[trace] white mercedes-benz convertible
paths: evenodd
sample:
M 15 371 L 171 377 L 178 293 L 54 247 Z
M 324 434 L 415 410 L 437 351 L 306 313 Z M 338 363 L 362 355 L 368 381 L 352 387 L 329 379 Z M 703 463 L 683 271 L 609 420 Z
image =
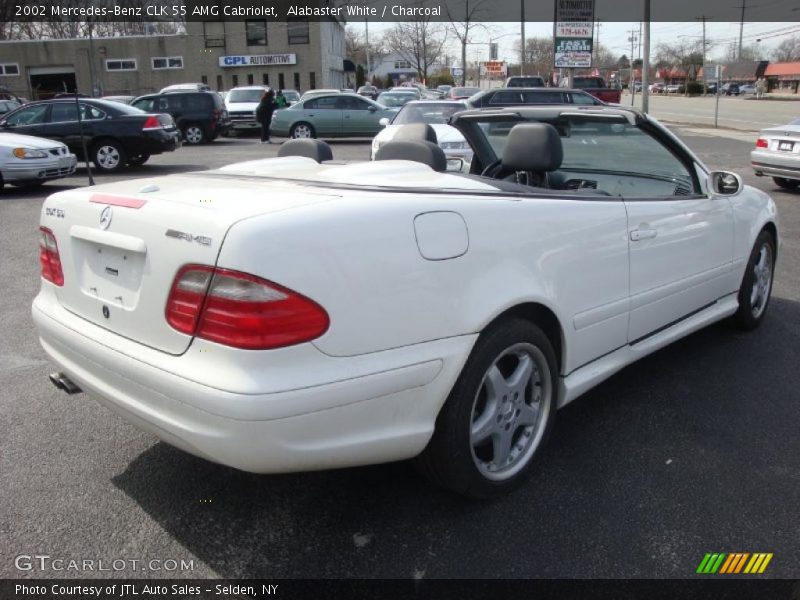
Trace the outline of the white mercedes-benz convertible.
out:
M 777 213 L 772 199 L 729 172 L 712 172 L 674 135 L 640 112 L 618 107 L 553 106 L 464 111 L 450 120 L 475 151 L 469 174 L 447 173 L 444 154 L 419 127 L 380 147 L 374 162 L 335 165 L 324 141 L 287 141 L 276 158 L 237 164 L 218 170 L 120 182 L 52 194 L 43 205 L 40 228 L 42 288 L 32 307 L 42 346 L 58 367 L 51 380 L 65 392 L 85 391 L 135 425 L 188 452 L 245 471 L 269 473 L 343 467 L 413 458 L 437 484 L 481 498 L 506 491 L 524 477 L 552 426 L 556 410 L 632 362 L 715 321 L 728 318 L 747 330 L 760 325 L 768 307 L 778 246 Z

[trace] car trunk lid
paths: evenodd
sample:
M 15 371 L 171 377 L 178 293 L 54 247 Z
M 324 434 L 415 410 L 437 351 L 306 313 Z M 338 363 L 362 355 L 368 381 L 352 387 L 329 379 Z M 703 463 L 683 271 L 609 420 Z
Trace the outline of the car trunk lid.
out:
M 185 264 L 215 265 L 227 231 L 236 222 L 255 216 L 326 201 L 333 196 L 276 182 L 250 181 L 233 178 L 212 178 L 184 176 L 172 176 L 168 178 L 130 181 L 58 193 L 47 199 L 42 210 L 42 225 L 50 229 L 56 238 L 64 276 L 64 286 L 54 288 L 58 300 L 68 310 L 99 326 L 146 345 L 171 354 L 181 354 L 193 338 L 170 327 L 165 318 L 166 303 L 175 274 Z

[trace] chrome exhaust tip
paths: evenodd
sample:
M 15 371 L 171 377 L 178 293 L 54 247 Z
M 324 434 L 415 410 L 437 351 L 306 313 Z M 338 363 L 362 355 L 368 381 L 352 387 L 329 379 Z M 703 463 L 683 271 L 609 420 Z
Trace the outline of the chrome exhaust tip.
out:
M 81 389 L 64 374 L 60 372 L 50 373 L 48 377 L 52 384 L 59 389 L 70 395 L 81 393 Z

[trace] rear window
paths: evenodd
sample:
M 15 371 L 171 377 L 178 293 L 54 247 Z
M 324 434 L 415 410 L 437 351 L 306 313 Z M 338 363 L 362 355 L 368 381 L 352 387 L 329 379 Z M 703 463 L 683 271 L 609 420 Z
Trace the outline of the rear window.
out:
M 259 103 L 264 93 L 264 90 L 258 89 L 254 89 L 252 90 L 231 90 L 227 97 L 228 102 L 233 103 Z
M 539 77 L 513 77 L 508 81 L 507 87 L 544 87 L 544 82 L 543 78 Z

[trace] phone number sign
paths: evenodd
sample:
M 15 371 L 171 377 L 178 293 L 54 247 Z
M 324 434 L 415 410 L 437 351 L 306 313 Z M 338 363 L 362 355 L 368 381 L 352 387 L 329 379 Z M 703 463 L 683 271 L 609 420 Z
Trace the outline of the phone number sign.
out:
M 555 0 L 554 30 L 555 56 L 555 68 L 588 68 L 592 67 L 594 16 L 594 0 Z

